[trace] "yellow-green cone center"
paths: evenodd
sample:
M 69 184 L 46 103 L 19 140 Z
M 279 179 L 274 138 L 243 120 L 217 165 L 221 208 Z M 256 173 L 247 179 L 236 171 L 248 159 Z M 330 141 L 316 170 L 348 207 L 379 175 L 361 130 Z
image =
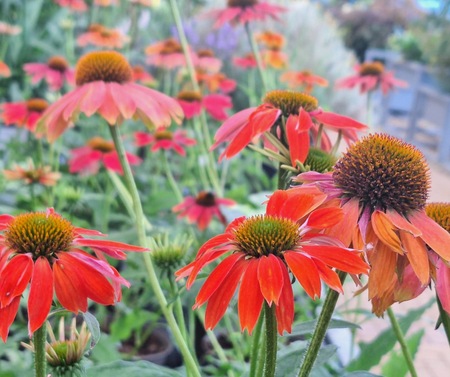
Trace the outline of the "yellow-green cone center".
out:
M 425 208 L 427 216 L 434 220 L 437 223 L 448 232 L 450 232 L 450 203 L 428 203 Z
M 302 107 L 305 111 L 310 112 L 317 110 L 318 106 L 318 102 L 316 98 L 305 93 L 300 92 L 296 91 L 286 90 L 274 90 L 266 93 L 266 94 L 262 101 L 264 103 L 269 104 L 281 110 L 284 116 L 287 117 L 292 114 L 297 116 L 299 113 L 299 109 Z

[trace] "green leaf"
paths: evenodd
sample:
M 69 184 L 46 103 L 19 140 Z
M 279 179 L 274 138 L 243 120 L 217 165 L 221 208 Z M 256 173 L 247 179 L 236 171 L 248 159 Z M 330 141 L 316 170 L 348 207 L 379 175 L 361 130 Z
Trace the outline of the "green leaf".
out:
M 348 373 L 343 376 L 344 377 L 383 377 L 383 376 L 370 373 L 371 372 L 361 371 L 353 371 L 355 372 Z
M 347 368 L 348 371 L 365 370 L 369 370 L 374 366 L 379 364 L 382 357 L 393 349 L 397 341 L 397 339 L 392 329 L 390 328 L 380 334 L 375 340 L 370 343 L 361 342 L 359 344 L 361 351 L 359 357 L 350 363 Z M 406 334 L 412 323 L 419 319 L 425 311 L 427 309 L 435 302 L 435 299 L 429 301 L 430 302 L 418 309 L 409 311 L 405 317 L 401 318 L 398 322 L 403 334 Z
M 286 347 L 282 348 L 277 355 L 277 360 L 275 376 L 280 377 L 296 377 L 300 369 L 301 363 L 304 356 L 304 352 L 307 343 L 304 341 L 297 341 Z
M 294 326 L 290 335 L 291 336 L 297 336 L 309 334 L 312 334 L 316 325 L 317 320 L 313 320 L 309 321 L 303 322 Z M 332 319 L 329 324 L 328 329 L 346 328 L 362 328 L 358 325 L 344 320 Z
M 327 362 L 336 352 L 338 348 L 337 346 L 333 345 L 329 345 L 323 346 L 321 347 L 313 367 L 313 370 L 319 368 Z
M 156 322 L 158 318 L 157 314 L 147 311 L 139 309 L 136 309 L 131 312 L 126 314 L 119 317 L 112 323 L 111 328 L 112 339 L 115 341 L 128 339 L 132 334 L 133 331 L 140 331 L 147 322 Z
M 406 376 L 409 370 L 405 360 L 401 351 L 392 352 L 391 356 L 387 363 L 383 366 L 382 371 L 383 375 L 388 376 L 402 377 Z M 411 355 L 413 359 L 417 352 L 421 339 L 424 334 L 424 328 L 412 335 L 406 340 L 407 346 L 410 351 Z
M 117 349 L 117 343 L 113 341 L 109 335 L 103 332 L 101 339 L 93 350 L 89 358 L 89 359 L 94 361 L 98 363 L 107 363 L 116 361 L 122 358 Z
M 93 315 L 88 312 L 84 312 L 86 313 L 82 313 L 85 321 L 89 330 L 91 333 L 91 343 L 90 347 L 91 349 L 95 347 L 95 345 L 99 342 L 101 334 L 99 324 L 97 320 Z
M 121 377 L 128 376 L 151 377 L 181 377 L 182 375 L 175 371 L 164 367 L 162 367 L 147 361 L 130 362 L 124 361 L 116 361 L 109 364 L 103 365 L 99 365 L 92 367 L 87 370 L 87 377 Z

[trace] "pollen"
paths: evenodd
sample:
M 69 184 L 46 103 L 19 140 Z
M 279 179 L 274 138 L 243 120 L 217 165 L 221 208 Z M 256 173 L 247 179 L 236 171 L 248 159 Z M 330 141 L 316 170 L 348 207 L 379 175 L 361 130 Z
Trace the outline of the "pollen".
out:
M 41 113 L 45 111 L 48 107 L 49 106 L 48 102 L 42 99 L 38 98 L 34 98 L 27 101 L 26 104 L 27 110 L 31 112 L 36 112 Z
M 67 220 L 58 215 L 53 213 L 36 212 L 23 214 L 14 217 L 14 220 L 9 223 L 7 228 L 4 233 L 5 244 L 16 253 L 23 254 L 30 253 L 34 259 L 43 256 L 48 258 L 53 257 L 60 252 L 69 251 L 72 242 L 75 237 L 75 231 L 73 225 Z
M 384 71 L 384 65 L 380 62 L 367 62 L 361 64 L 359 70 L 360 75 L 364 76 L 369 75 L 373 75 L 377 76 L 382 74 Z
M 310 112 L 317 110 L 318 106 L 318 102 L 316 98 L 308 94 L 296 91 L 286 90 L 274 90 L 268 92 L 265 96 L 262 101 L 263 103 L 270 104 L 282 111 L 284 116 L 287 117 L 292 114 L 298 116 L 300 107 L 302 107 L 305 111 Z
M 62 73 L 66 71 L 69 67 L 69 65 L 67 61 L 64 57 L 60 56 L 53 56 L 48 60 L 47 65 L 52 69 L 58 71 Z
M 258 3 L 258 0 L 229 0 L 227 1 L 228 7 L 249 7 L 253 6 Z
M 319 148 L 314 147 L 310 147 L 307 157 L 304 163 L 304 166 L 309 167 L 309 170 L 321 173 L 323 173 L 331 171 L 337 160 L 335 157 L 326 152 Z
M 413 146 L 404 142 L 397 138 L 382 134 L 374 134 L 363 138 L 351 146 L 334 167 L 333 178 L 335 185 L 343 190 L 345 197 L 358 198 L 363 207 L 373 211 L 377 209 L 385 210 L 391 208 L 404 215 L 411 210 L 419 210 L 425 207 L 430 185 L 430 174 L 428 166 L 422 153 Z
M 301 238 L 299 230 L 299 224 L 289 219 L 285 218 L 274 217 L 269 215 L 258 215 L 246 219 L 235 231 L 235 244 L 239 250 L 250 256 L 258 258 L 264 255 L 274 254 L 280 256 L 285 251 L 294 250 Z
M 115 148 L 114 143 L 106 140 L 98 136 L 95 137 L 88 140 L 86 144 L 93 149 L 100 152 L 105 153 L 111 152 L 115 150 Z
M 197 102 L 201 101 L 202 97 L 201 93 L 196 91 L 190 91 L 182 90 L 184 91 L 180 91 L 177 96 L 177 99 L 188 102 Z
M 212 207 L 216 205 L 216 200 L 215 195 L 211 192 L 205 191 L 201 191 L 197 196 L 195 200 L 196 200 L 196 204 L 200 205 L 204 207 Z
M 98 81 L 122 83 L 130 81 L 132 77 L 132 70 L 126 58 L 120 53 L 113 51 L 90 52 L 79 59 L 76 69 L 76 84 L 79 86 L 91 82 Z
M 165 130 L 161 130 L 163 131 L 155 131 L 154 136 L 154 137 L 156 141 L 167 140 L 173 140 L 173 134 L 171 131 Z
M 427 216 L 429 217 L 437 223 L 448 232 L 450 232 L 450 203 L 445 203 L 439 202 L 441 203 L 431 203 L 427 204 L 425 208 Z

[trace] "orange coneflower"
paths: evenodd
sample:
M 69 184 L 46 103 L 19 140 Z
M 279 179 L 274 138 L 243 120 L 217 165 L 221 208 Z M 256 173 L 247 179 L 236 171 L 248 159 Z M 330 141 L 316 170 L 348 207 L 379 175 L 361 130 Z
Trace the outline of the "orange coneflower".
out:
M 305 70 L 297 72 L 291 71 L 285 73 L 280 77 L 280 81 L 288 83 L 288 87 L 291 88 L 301 87 L 304 92 L 309 93 L 313 90 L 315 84 L 316 85 L 324 87 L 328 86 L 328 81 L 320 76 L 315 75 L 309 70 Z
M 32 159 L 30 158 L 27 163 L 28 167 L 24 168 L 14 163 L 14 168 L 11 170 L 3 170 L 3 174 L 7 180 L 23 180 L 25 184 L 34 184 L 39 183 L 43 185 L 50 186 L 56 185 L 58 179 L 60 179 L 61 175 L 59 172 L 51 172 L 51 166 L 47 166 L 36 168 L 35 167 Z
M 49 105 L 45 100 L 38 98 L 34 98 L 27 101 L 12 103 L 6 103 L 0 104 L 0 109 L 2 111 L 0 118 L 6 126 L 13 124 L 20 128 L 24 126 L 32 132 L 35 131 L 37 122 L 42 116 Z
M 21 297 L 31 280 L 28 302 L 28 328 L 30 336 L 43 325 L 50 311 L 54 295 L 65 309 L 75 313 L 86 312 L 88 305 L 88 298 L 102 305 L 113 305 L 121 299 L 121 284 L 129 287 L 129 282 L 122 278 L 114 267 L 109 265 L 104 254 L 117 259 L 126 259 L 125 251 L 144 251 L 148 249 L 113 241 L 88 239 L 82 236 L 102 236 L 100 232 L 76 227 L 54 211 L 52 207 L 45 212 L 27 213 L 15 216 L 0 215 L 1 246 L 0 259 L 0 337 L 6 342 L 9 330 L 18 310 Z M 97 258 L 80 249 L 80 247 L 92 248 Z
M 11 72 L 9 67 L 1 60 L 0 61 L 0 77 L 9 77 L 11 76 Z
M 124 44 L 128 42 L 130 38 L 124 35 L 120 30 L 116 29 L 110 29 L 102 25 L 98 24 L 94 24 L 89 26 L 88 31 L 85 33 L 80 35 L 77 40 L 78 45 L 83 47 L 89 44 L 99 47 L 108 48 L 123 48 Z
M 121 123 L 125 119 L 138 118 L 150 128 L 170 125 L 174 119 L 179 125 L 183 116 L 182 109 L 175 100 L 159 92 L 132 82 L 132 69 L 123 55 L 113 51 L 90 52 L 83 56 L 79 61 L 76 68 L 76 80 L 77 88 L 62 97 L 48 108 L 39 122 L 39 129 L 47 134 L 49 141 L 54 141 L 66 130 L 72 120 L 77 119 L 80 111 L 91 117 L 96 111 L 105 118 L 109 124 Z
M 148 55 L 147 62 L 148 64 L 167 69 L 173 69 L 179 67 L 186 66 L 186 61 L 181 44 L 174 39 L 170 38 L 165 40 L 161 41 L 147 47 L 145 50 L 146 55 Z M 196 56 L 191 51 L 191 57 L 195 65 L 196 62 Z
M 70 68 L 66 59 L 61 56 L 53 56 L 48 60 L 46 64 L 38 63 L 28 63 L 23 66 L 25 72 L 31 76 L 32 83 L 35 84 L 45 78 L 51 90 L 57 91 L 61 89 L 65 82 L 66 82 L 73 86 L 75 83 L 75 78 L 74 69 Z
M 219 90 L 226 94 L 231 92 L 235 90 L 237 86 L 236 81 L 227 77 L 224 73 L 206 73 L 200 70 L 197 70 L 197 79 L 200 85 L 207 87 L 210 93 L 215 93 Z
M 288 59 L 287 55 L 281 51 L 281 50 L 285 43 L 285 39 L 282 34 L 270 31 L 266 31 L 255 35 L 257 41 L 264 44 L 266 48 L 262 52 L 263 60 L 266 65 L 276 69 L 281 69 L 286 67 Z
M 175 150 L 178 154 L 182 156 L 186 156 L 186 152 L 182 146 L 192 146 L 197 144 L 197 140 L 187 137 L 187 131 L 182 130 L 178 130 L 174 132 L 169 131 L 165 128 L 160 128 L 155 130 L 153 134 L 149 134 L 144 132 L 135 132 L 134 134 L 136 145 L 140 147 L 152 144 L 151 151 L 156 152 L 161 149 L 166 150 Z
M 186 287 L 190 289 L 201 269 L 226 253 L 231 252 L 209 275 L 199 292 L 194 307 L 195 309 L 208 301 L 205 318 L 205 329 L 213 329 L 223 316 L 240 282 L 238 305 L 240 323 L 242 332 L 246 328 L 251 333 L 259 317 L 264 299 L 270 307 L 274 303 L 278 326 L 278 332 L 282 335 L 285 330 L 290 334 L 294 316 L 294 300 L 290 273 L 296 278 L 311 298 L 321 297 L 321 280 L 334 290 L 343 293 L 343 289 L 338 276 L 330 267 L 355 274 L 367 273 L 369 266 L 359 258 L 358 254 L 346 248 L 334 238 L 321 234 L 323 230 L 342 220 L 343 212 L 338 207 L 318 208 L 325 201 L 326 195 L 307 195 L 278 190 L 270 198 L 267 204 L 266 214 L 248 218 L 240 217 L 236 219 L 229 225 L 224 233 L 209 240 L 200 248 L 194 261 L 177 272 L 178 279 L 189 276 Z
M 94 4 L 98 6 L 106 7 L 109 6 L 117 5 L 119 4 L 119 0 L 94 0 Z

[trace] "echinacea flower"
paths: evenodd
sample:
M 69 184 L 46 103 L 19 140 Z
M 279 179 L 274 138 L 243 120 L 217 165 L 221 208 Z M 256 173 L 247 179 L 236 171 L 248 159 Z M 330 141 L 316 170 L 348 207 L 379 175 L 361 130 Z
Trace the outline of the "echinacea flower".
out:
M 233 60 L 233 64 L 238 67 L 244 68 L 245 69 L 252 68 L 256 68 L 257 66 L 257 62 L 255 57 L 253 53 L 249 53 L 242 57 L 234 57 Z
M 278 325 L 278 332 L 282 335 L 285 330 L 290 334 L 294 316 L 294 300 L 290 273 L 296 278 L 312 299 L 321 296 L 321 280 L 334 290 L 343 293 L 343 289 L 338 275 L 330 267 L 355 274 L 367 273 L 369 266 L 353 251 L 345 248 L 343 244 L 332 237 L 320 233 L 324 230 L 342 220 L 343 211 L 336 207 L 318 208 L 325 199 L 327 195 L 307 195 L 278 190 L 269 199 L 265 214 L 248 218 L 244 216 L 236 219 L 228 226 L 224 234 L 216 236 L 208 241 L 200 248 L 194 261 L 176 273 L 179 279 L 189 276 L 186 286 L 190 289 L 201 269 L 226 253 L 231 252 L 209 275 L 196 298 L 194 309 L 208 302 L 205 317 L 205 329 L 213 329 L 222 317 L 240 282 L 238 307 L 241 330 L 247 329 L 251 333 L 259 317 L 264 299 L 270 307 L 274 304 Z
M 174 39 L 170 38 L 165 40 L 161 41 L 147 47 L 145 50 L 146 55 L 148 55 L 147 60 L 147 64 L 155 66 L 165 69 L 173 69 L 187 65 L 181 44 Z M 196 56 L 191 53 L 191 57 L 195 65 L 196 62 Z
M 1 60 L 0 61 L 0 77 L 9 77 L 11 76 L 11 72 L 9 67 Z
M 213 27 L 218 28 L 224 24 L 229 22 L 233 25 L 239 24 L 243 25 L 251 21 L 264 21 L 268 18 L 279 20 L 278 14 L 287 10 L 286 8 L 273 5 L 267 2 L 261 2 L 258 0 L 227 0 L 227 8 L 207 12 L 204 16 L 215 20 Z
M 185 114 L 186 119 L 190 119 L 196 116 L 200 115 L 201 110 L 203 107 L 212 118 L 221 121 L 228 119 L 228 116 L 225 110 L 233 107 L 232 102 L 229 96 L 222 94 L 211 94 L 203 96 L 199 93 L 194 91 L 180 91 L 177 96 L 176 99 Z
M 67 7 L 74 11 L 82 12 L 87 10 L 88 6 L 86 4 L 83 0 L 54 0 L 54 2 L 58 5 L 62 7 Z
M 10 25 L 10 24 L 0 21 L 0 34 L 12 35 L 16 35 L 21 33 L 22 32 L 22 28 L 19 26 Z
M 71 150 L 71 157 L 68 162 L 70 173 L 79 173 L 82 175 L 92 175 L 97 174 L 100 168 L 100 162 L 102 162 L 106 169 L 108 169 L 123 175 L 123 170 L 115 147 L 113 141 L 108 141 L 100 137 L 95 137 L 87 141 L 86 146 L 77 148 Z M 126 151 L 126 157 L 130 165 L 139 165 L 142 161 L 139 157 Z
M 139 82 L 147 86 L 151 86 L 155 84 L 155 79 L 151 74 L 147 72 L 143 66 L 139 65 L 134 65 L 136 66 L 132 66 L 132 81 L 135 82 Z
M 222 61 L 216 57 L 213 51 L 209 49 L 202 49 L 197 51 L 196 68 L 202 71 L 212 73 L 216 73 L 221 70 L 222 65 Z
M 303 163 L 307 157 L 310 143 L 310 132 L 315 140 L 321 124 L 326 128 L 333 130 L 340 130 L 346 139 L 354 141 L 357 139 L 356 131 L 365 131 L 368 127 L 348 117 L 329 112 L 324 112 L 319 106 L 317 99 L 307 94 L 299 92 L 286 90 L 275 90 L 267 93 L 263 99 L 263 104 L 256 108 L 251 108 L 238 112 L 227 120 L 219 129 L 214 138 L 216 143 L 211 147 L 211 151 L 224 142 L 230 142 L 221 155 L 219 162 L 223 157 L 230 158 L 236 155 L 250 143 L 255 138 L 269 131 L 274 127 L 277 131 L 282 129 L 282 121 L 286 124 L 287 139 L 289 143 L 290 155 L 292 166 L 296 166 L 296 159 Z M 326 133 L 322 133 L 322 139 L 321 148 L 328 151 L 332 148 Z
M 129 287 L 129 283 L 119 275 L 116 269 L 108 264 L 104 254 L 117 259 L 126 259 L 125 251 L 143 251 L 147 249 L 119 242 L 86 238 L 82 236 L 102 236 L 100 232 L 76 227 L 54 211 L 52 207 L 45 212 L 24 213 L 16 216 L 4 215 L 0 216 L 0 228 L 2 233 L 0 243 L 3 247 L 0 256 L 0 337 L 6 342 L 9 330 L 18 310 L 21 297 L 31 279 L 28 303 L 28 330 L 30 336 L 44 324 L 52 304 L 54 292 L 60 304 L 66 309 L 77 314 L 79 311 L 86 312 L 88 304 L 88 298 L 102 305 L 113 305 L 121 299 L 121 284 Z M 97 259 L 79 248 L 90 247 L 96 253 Z
M 156 7 L 160 5 L 160 1 L 162 0 L 128 0 L 132 3 L 135 3 L 139 4 L 143 6 L 152 7 Z
M 3 174 L 6 180 L 10 181 L 21 180 L 26 184 L 36 184 L 38 183 L 47 186 L 54 186 L 62 175 L 58 172 L 51 172 L 51 166 L 38 167 L 38 168 L 35 167 L 32 159 L 30 157 L 27 163 L 28 167 L 24 168 L 16 164 L 14 164 L 13 170 L 3 170 Z
M 164 128 L 159 128 L 152 133 L 154 134 L 150 134 L 143 132 L 135 132 L 134 135 L 136 141 L 136 145 L 140 147 L 152 144 L 151 151 L 156 152 L 161 149 L 166 150 L 172 149 L 182 156 L 186 156 L 186 152 L 182 146 L 192 146 L 197 144 L 197 140 L 187 137 L 187 131 L 179 130 L 172 132 Z
M 400 280 L 406 266 L 410 264 L 421 285 L 425 286 L 429 283 L 431 262 L 427 246 L 444 260 L 450 260 L 450 234 L 429 217 L 424 212 L 430 184 L 429 169 L 422 153 L 413 146 L 391 136 L 380 134 L 374 134 L 363 138 L 351 146 L 334 167 L 332 174 L 305 173 L 299 175 L 296 180 L 312 184 L 320 188 L 331 198 L 340 198 L 342 208 L 347 214 L 342 222 L 325 232 L 338 238 L 347 245 L 363 242 L 371 268 L 368 283 L 369 299 L 380 299 L 389 288 L 394 275 Z
M 361 93 L 369 92 L 375 90 L 379 87 L 381 88 L 383 94 L 386 95 L 396 87 L 406 88 L 408 83 L 394 78 L 394 72 L 385 72 L 384 65 L 380 62 L 366 62 L 359 65 L 355 65 L 354 68 L 357 74 L 337 81 L 335 87 L 339 89 L 346 88 L 351 89 L 359 85 Z
M 94 0 L 94 4 L 98 6 L 106 7 L 109 6 L 117 5 L 119 4 L 119 0 Z
M 111 49 L 118 48 L 123 48 L 124 44 L 128 42 L 130 38 L 124 35 L 120 30 L 116 29 L 110 29 L 102 25 L 98 24 L 94 24 L 89 26 L 88 31 L 77 38 L 77 44 L 82 47 L 86 46 L 90 44 L 99 47 L 107 48 Z
M 6 103 L 0 104 L 0 109 L 2 112 L 0 118 L 5 125 L 15 125 L 18 127 L 25 127 L 33 133 L 36 129 L 37 122 L 42 116 L 45 111 L 49 106 L 46 100 L 38 98 L 34 98 L 27 101 L 12 103 Z
M 281 50 L 285 43 L 285 37 L 281 34 L 270 31 L 264 31 L 266 32 L 258 33 L 255 37 L 258 42 L 265 44 L 266 48 L 262 51 L 262 55 L 265 65 L 277 69 L 282 69 L 287 66 L 288 58 L 286 54 L 281 51 Z
M 46 132 L 49 142 L 56 140 L 67 128 L 72 121 L 76 121 L 80 112 L 90 116 L 97 112 L 112 126 L 116 123 L 121 124 L 124 119 L 139 118 L 148 128 L 170 126 L 172 119 L 179 125 L 183 116 L 182 109 L 175 100 L 159 92 L 132 82 L 132 69 L 123 55 L 114 51 L 100 51 L 86 54 L 78 62 L 76 69 L 76 82 L 77 88 L 66 94 L 47 109 L 39 123 L 39 128 L 42 132 Z
M 62 88 L 64 82 L 66 82 L 73 86 L 75 82 L 74 70 L 70 68 L 66 58 L 59 56 L 52 56 L 46 64 L 38 63 L 28 63 L 23 66 L 25 72 L 31 77 L 33 85 L 45 78 L 51 90 L 58 91 Z
M 197 78 L 199 85 L 207 87 L 210 93 L 215 93 L 220 90 L 222 92 L 226 94 L 232 92 L 236 89 L 237 85 L 236 81 L 227 77 L 224 73 L 206 73 L 200 70 L 197 70 Z
M 316 85 L 324 87 L 328 86 L 328 81 L 320 76 L 314 75 L 311 71 L 307 70 L 303 70 L 298 72 L 290 71 L 283 74 L 280 78 L 280 82 L 287 82 L 289 88 L 304 87 L 302 90 L 307 93 L 310 93 L 313 89 L 315 84 Z
M 232 206 L 236 204 L 236 202 L 230 199 L 224 198 L 218 198 L 213 192 L 201 191 L 196 197 L 190 196 L 185 197 L 183 202 L 171 208 L 173 212 L 180 212 L 177 217 L 180 218 L 187 217 L 188 223 L 196 223 L 200 230 L 205 230 L 211 222 L 214 214 L 224 226 L 228 222 L 220 210 L 220 205 L 228 206 Z

